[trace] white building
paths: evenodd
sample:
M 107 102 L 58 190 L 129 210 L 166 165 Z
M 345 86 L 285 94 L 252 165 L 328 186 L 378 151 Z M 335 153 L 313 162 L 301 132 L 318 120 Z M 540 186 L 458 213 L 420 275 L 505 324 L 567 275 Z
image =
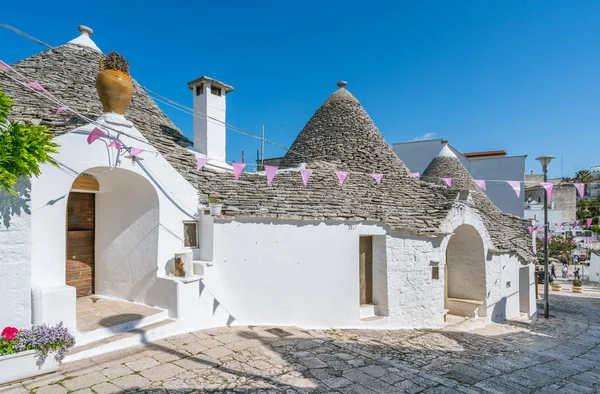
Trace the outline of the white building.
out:
M 76 358 L 188 330 L 225 325 L 295 325 L 308 328 L 349 327 L 378 328 L 443 327 L 445 312 L 496 320 L 536 313 L 532 245 L 526 221 L 501 212 L 474 184 L 460 160 L 445 146 L 425 171 L 432 183 L 413 179 L 357 100 L 344 88 L 345 83 L 324 102 L 300 133 L 281 164 L 290 168 L 279 171 L 270 187 L 263 174 L 243 173 L 237 182 L 224 163 L 225 129 L 194 120 L 194 147 L 137 84 L 127 114 L 103 113 L 94 86 L 102 53 L 89 37 L 90 30 L 83 28 L 82 36 L 70 43 L 29 57 L 11 66 L 28 80 L 39 82 L 57 98 L 97 121 L 91 124 L 66 111 L 56 115 L 56 105 L 45 96 L 13 82 L 0 69 L 0 86 L 15 102 L 11 118 L 48 124 L 60 146 L 56 159 L 60 166 L 44 165 L 40 177 L 20 181 L 18 199 L 5 193 L 0 198 L 5 224 L 0 232 L 0 289 L 6 300 L 0 304 L 0 323 L 19 327 L 63 321 L 77 336 L 79 346 L 91 342 Z M 230 86 L 204 77 L 189 84 L 196 109 L 207 111 L 210 117 L 225 120 L 225 96 Z M 83 306 L 93 311 L 95 301 L 108 299 L 131 303 L 131 311 L 157 310 L 152 319 L 125 312 L 119 325 L 101 321 L 102 328 L 87 331 Z M 213 218 L 197 206 L 206 204 L 208 194 L 218 192 L 224 199 L 223 215 Z M 184 277 L 174 276 L 176 252 L 191 251 L 194 269 Z M 94 341 L 144 325 L 145 333 L 93 347 Z M 85 141 L 97 126 L 108 133 L 90 145 Z M 305 188 L 299 170 L 301 163 L 314 172 Z M 196 158 L 203 155 L 213 158 L 201 172 L 196 169 Z M 341 188 L 333 171 L 349 171 L 349 178 Z M 436 184 L 439 176 L 455 177 L 453 188 Z M 108 145 L 117 138 L 126 148 L 118 151 Z M 132 147 L 146 150 L 134 157 L 125 150 Z M 369 173 L 385 174 L 379 185 Z
M 461 153 L 449 144 L 449 149 L 453 152 L 466 168 L 474 179 L 489 180 L 499 180 L 524 181 L 525 163 L 526 155 L 514 156 L 509 156 L 503 151 Z M 447 142 L 441 139 L 418 141 L 392 144 L 394 151 L 411 172 L 417 172 L 422 174 L 427 166 L 440 150 L 440 146 Z M 516 196 L 512 188 L 504 182 L 486 182 L 486 194 L 494 204 L 504 212 L 524 218 L 523 199 Z

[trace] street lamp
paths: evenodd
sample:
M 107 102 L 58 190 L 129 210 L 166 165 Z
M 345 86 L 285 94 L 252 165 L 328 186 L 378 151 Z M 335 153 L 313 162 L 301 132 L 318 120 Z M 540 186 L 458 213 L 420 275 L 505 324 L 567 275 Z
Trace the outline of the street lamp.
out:
M 546 191 L 544 194 L 544 271 L 544 317 L 549 319 L 549 278 L 548 255 L 548 231 L 549 227 L 548 216 L 548 195 Z M 544 182 L 547 182 L 547 176 L 548 166 L 555 157 L 553 156 L 541 156 L 535 159 L 541 163 L 544 177 Z

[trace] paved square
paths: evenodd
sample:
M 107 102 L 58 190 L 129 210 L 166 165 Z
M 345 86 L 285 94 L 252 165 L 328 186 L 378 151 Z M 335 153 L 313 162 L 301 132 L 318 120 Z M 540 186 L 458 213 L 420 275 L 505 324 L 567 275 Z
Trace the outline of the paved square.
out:
M 588 286 L 583 294 L 574 294 L 567 291 L 551 294 L 551 319 L 507 321 L 501 324 L 486 324 L 480 320 L 454 319 L 455 324 L 442 330 L 304 330 L 292 327 L 239 327 L 212 329 L 168 338 L 154 343 L 63 365 L 56 373 L 1 387 L 1 393 L 120 393 L 131 392 L 170 393 L 457 393 L 600 393 L 600 309 L 600 287 Z

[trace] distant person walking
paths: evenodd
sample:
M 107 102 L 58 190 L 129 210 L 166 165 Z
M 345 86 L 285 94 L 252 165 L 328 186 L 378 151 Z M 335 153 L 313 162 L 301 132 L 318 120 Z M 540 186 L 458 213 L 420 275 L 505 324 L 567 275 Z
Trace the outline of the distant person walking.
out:
M 562 272 L 562 278 L 566 279 L 568 274 L 568 269 L 566 265 L 564 267 L 563 265 Z
M 556 270 L 554 263 L 551 266 L 551 272 L 550 277 L 552 278 L 556 278 L 556 274 L 555 270 Z
M 580 279 L 579 268 L 576 268 L 574 272 L 574 278 L 576 279 Z

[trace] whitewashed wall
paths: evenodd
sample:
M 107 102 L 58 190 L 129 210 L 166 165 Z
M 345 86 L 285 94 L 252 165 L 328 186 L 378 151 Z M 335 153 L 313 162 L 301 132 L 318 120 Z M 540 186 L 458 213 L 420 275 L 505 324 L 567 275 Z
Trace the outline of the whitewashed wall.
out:
M 142 176 L 127 170 L 116 169 L 109 172 L 88 172 L 95 175 L 105 191 L 96 195 L 96 206 L 95 293 L 138 302 L 145 302 L 146 294 L 155 282 L 158 270 L 157 262 L 159 226 L 159 210 L 158 195 L 150 182 Z
M 14 196 L 3 190 L 0 193 L 0 292 L 3 300 L 0 304 L 0 327 L 13 326 L 20 328 L 28 327 L 31 321 L 31 294 L 30 231 L 31 223 L 29 195 L 30 191 L 30 180 L 22 179 L 14 186 L 19 196 Z
M 108 141 L 101 139 L 88 146 L 86 141 L 88 134 L 95 126 L 89 125 L 56 138 L 60 146 L 59 153 L 54 157 L 62 166 L 58 168 L 48 165 L 43 165 L 41 177 L 32 179 L 31 208 L 33 213 L 31 223 L 31 263 L 32 267 L 31 276 L 32 283 L 39 293 L 37 309 L 39 321 L 54 323 L 64 320 L 70 328 L 74 329 L 74 289 L 65 285 L 65 269 L 66 235 L 65 224 L 67 199 L 73 180 L 81 173 L 93 168 L 107 167 L 113 163 L 115 150 L 107 148 Z M 156 248 L 156 260 L 143 264 L 153 264 L 158 275 L 163 274 L 174 253 L 182 248 L 182 221 L 189 218 L 168 198 L 175 198 L 179 205 L 190 214 L 195 213 L 197 204 L 197 191 L 175 171 L 161 155 L 142 153 L 143 165 L 150 173 L 145 172 L 140 164 L 134 164 L 130 159 L 122 158 L 121 171 L 129 171 L 147 180 L 154 192 L 136 196 L 142 201 L 130 201 L 126 195 L 121 196 L 126 207 L 121 208 L 119 214 L 124 216 L 131 203 L 147 207 L 148 201 L 157 198 L 160 207 L 158 237 L 148 241 L 156 245 L 143 244 L 143 249 Z M 173 308 L 173 304 L 165 305 L 167 286 L 150 284 L 156 279 L 146 277 L 149 289 L 145 287 L 146 297 L 135 296 L 134 300 L 144 298 L 148 304 Z M 99 121 L 110 121 L 112 126 L 143 139 L 139 130 L 122 123 L 122 117 L 105 114 Z M 120 139 L 128 146 L 133 146 L 155 152 L 153 147 L 125 136 Z M 99 200 L 100 211 L 104 212 L 102 195 Z M 98 217 L 98 220 L 111 220 L 114 216 Z M 110 238 L 111 234 L 100 234 L 100 240 L 105 236 Z M 136 219 L 134 215 L 129 217 L 133 224 Z M 131 205 L 131 211 L 135 212 L 136 208 Z M 52 305 L 62 305 L 55 309 Z M 110 173 L 105 173 L 107 180 Z M 101 193 L 104 187 L 100 184 Z

